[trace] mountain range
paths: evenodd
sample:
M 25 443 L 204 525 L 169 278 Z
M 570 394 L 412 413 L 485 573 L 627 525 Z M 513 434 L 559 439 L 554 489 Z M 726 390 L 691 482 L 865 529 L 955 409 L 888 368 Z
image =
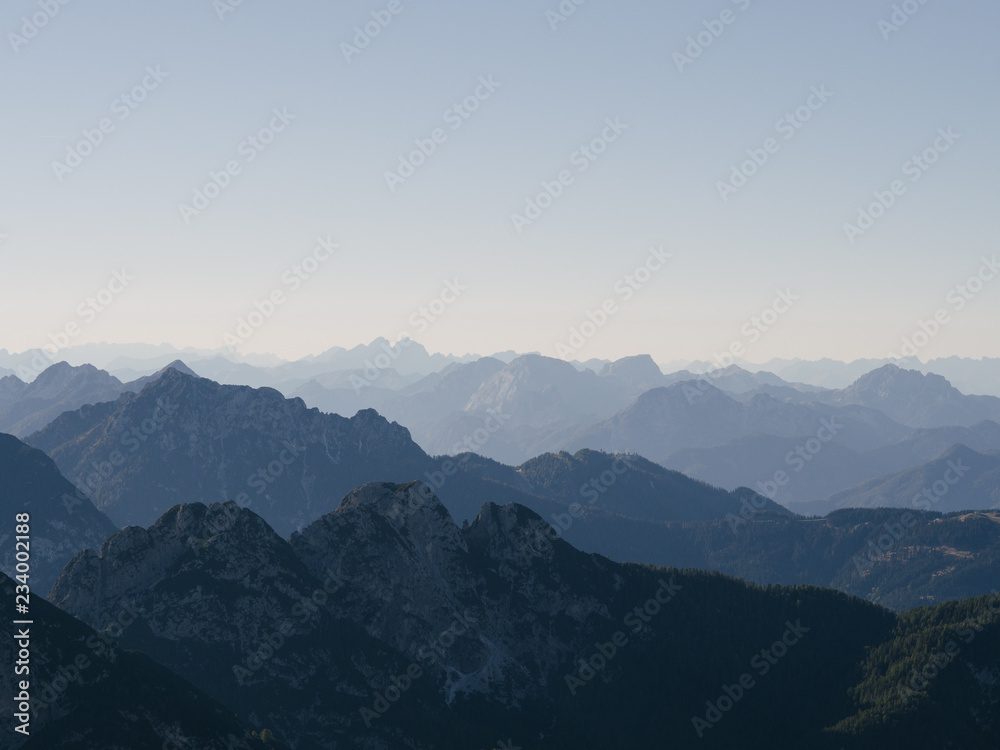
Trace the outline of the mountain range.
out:
M 965 570 L 989 566 L 995 539 L 988 534 L 961 548 L 956 567 L 938 559 L 936 543 L 917 553 L 938 571 L 951 570 L 933 586 L 917 585 L 895 572 L 878 588 L 849 576 L 852 562 L 880 532 L 874 517 L 863 519 L 846 538 L 841 531 L 813 537 L 811 522 L 796 518 L 769 496 L 774 480 L 726 491 L 663 468 L 637 455 L 584 450 L 540 455 L 514 468 L 468 451 L 454 456 L 429 457 L 411 439 L 407 430 L 367 410 L 349 419 L 321 413 L 272 390 L 221 385 L 170 368 L 137 393 L 124 393 L 118 400 L 67 412 L 28 441 L 51 454 L 66 476 L 73 477 L 116 526 L 149 525 L 180 499 L 208 503 L 232 500 L 259 513 L 279 534 L 288 535 L 333 509 L 350 489 L 370 481 L 422 479 L 432 485 L 455 519 L 472 521 L 483 502 L 523 504 L 559 528 L 566 541 L 617 560 L 716 569 L 762 583 L 805 583 L 836 587 L 899 608 L 966 595 Z M 986 471 L 947 503 L 911 509 L 941 511 L 988 509 L 993 503 L 996 475 Z M 846 422 L 864 439 L 878 441 L 881 429 L 894 434 L 908 431 L 883 417 Z M 780 528 L 791 549 L 806 541 L 815 552 L 799 558 L 776 554 L 789 547 L 764 534 L 741 534 L 745 522 L 754 528 Z M 776 402 L 775 411 L 787 410 L 795 420 L 830 419 L 799 405 Z M 752 408 L 713 389 L 700 394 L 740 414 Z M 791 506 L 805 515 L 821 515 L 844 504 Z M 851 451 L 833 444 L 821 458 Z M 677 385 L 664 389 L 685 399 Z M 774 417 L 765 410 L 756 410 L 762 420 Z M 823 565 L 805 562 L 813 553 Z M 482 441 L 493 437 L 482 427 Z

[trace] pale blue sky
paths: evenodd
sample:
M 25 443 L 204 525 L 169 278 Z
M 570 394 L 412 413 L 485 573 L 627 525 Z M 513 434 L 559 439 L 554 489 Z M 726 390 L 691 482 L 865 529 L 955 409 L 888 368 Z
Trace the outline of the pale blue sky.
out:
M 294 357 L 407 332 L 433 351 L 536 350 L 548 355 L 609 296 L 618 310 L 575 354 L 582 359 L 648 352 L 661 361 L 708 358 L 737 340 L 747 344 L 746 359 L 885 356 L 941 306 L 955 313 L 920 356 L 1000 356 L 1000 279 L 989 283 L 959 312 L 945 301 L 950 290 L 997 250 L 998 92 L 1000 7 L 986 0 L 951 4 L 930 0 L 886 41 L 877 24 L 894 12 L 891 1 L 687 3 L 588 1 L 553 31 L 545 15 L 558 1 L 475 2 L 400 0 L 401 13 L 349 63 L 340 47 L 387 1 L 341 4 L 245 0 L 221 21 L 211 0 L 70 2 L 15 53 L 8 34 L 21 34 L 23 16 L 43 12 L 38 1 L 9 0 L 0 12 L 2 78 L 0 220 L 0 346 L 15 351 L 38 347 L 72 321 L 81 326 L 72 343 L 107 340 L 213 347 L 274 288 L 287 292 L 286 302 L 240 349 Z M 232 159 L 242 170 L 204 213 L 186 224 L 177 207 Z M 897 178 L 907 190 L 856 244 L 848 243 L 843 226 Z M 574 181 L 541 217 L 519 235 L 510 218 L 564 169 Z M 384 174 L 439 126 L 447 139 L 406 182 L 390 192 Z M 107 116 L 115 128 L 82 164 L 60 182 L 51 165 Z M 716 184 L 772 136 L 778 151 L 726 202 Z M 653 245 L 664 247 L 673 258 L 626 302 L 615 284 L 646 260 Z M 681 73 L 672 55 L 727 9 L 733 22 Z M 341 249 L 295 290 L 281 278 L 329 234 Z M 771 303 L 780 287 L 801 298 L 753 343 L 740 329 Z M 915 184 L 903 166 L 948 127 L 961 136 Z M 582 173 L 570 156 L 615 118 L 629 127 Z M 271 121 L 276 107 L 296 117 L 250 164 L 239 144 Z M 76 311 L 123 267 L 136 279 L 92 320 Z M 414 329 L 412 315 L 455 279 L 468 288 L 427 328 Z M 157 67 L 170 75 L 122 121 L 112 103 Z M 814 86 L 834 94 L 786 141 L 776 121 L 807 101 Z M 500 85 L 456 131 L 444 115 L 491 76 Z

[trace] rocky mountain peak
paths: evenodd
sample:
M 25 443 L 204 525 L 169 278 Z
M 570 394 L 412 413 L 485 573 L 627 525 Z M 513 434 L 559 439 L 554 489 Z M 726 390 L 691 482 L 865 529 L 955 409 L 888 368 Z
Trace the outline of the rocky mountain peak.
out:
M 602 377 L 608 377 L 617 379 L 631 386 L 638 386 L 653 387 L 660 384 L 664 381 L 663 373 L 649 354 L 627 357 L 605 364 L 598 374 Z

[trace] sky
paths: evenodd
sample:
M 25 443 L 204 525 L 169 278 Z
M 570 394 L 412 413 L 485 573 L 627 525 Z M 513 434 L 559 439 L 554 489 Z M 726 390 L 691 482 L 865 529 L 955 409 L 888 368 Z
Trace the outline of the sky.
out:
M 744 360 L 883 357 L 910 344 L 917 356 L 1000 356 L 997 179 L 1000 156 L 1000 48 L 995 43 L 1000 7 L 994 2 L 848 0 L 820 3 L 720 0 L 704 3 L 513 0 L 504 3 L 404 0 L 351 3 L 185 0 L 170 2 L 8 0 L 0 11 L 0 89 L 7 112 L 0 122 L 0 347 L 13 351 L 105 341 L 161 343 L 294 357 L 406 334 L 432 351 L 483 354 L 510 349 L 583 360 L 651 353 L 658 361 L 707 360 L 734 349 Z

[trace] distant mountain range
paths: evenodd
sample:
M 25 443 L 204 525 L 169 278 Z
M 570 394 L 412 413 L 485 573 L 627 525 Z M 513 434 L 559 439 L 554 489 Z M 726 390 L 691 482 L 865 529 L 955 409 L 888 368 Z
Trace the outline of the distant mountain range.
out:
M 557 538 L 536 550 L 539 517 L 523 506 L 485 504 L 472 523 L 460 528 L 427 486 L 374 483 L 350 492 L 337 509 L 283 541 L 255 514 L 232 503 L 173 507 L 149 529 L 126 528 L 68 564 L 48 599 L 94 628 L 116 633 L 119 648 L 140 650 L 211 697 L 199 704 L 209 711 L 217 701 L 249 728 L 301 748 L 366 747 L 402 748 L 539 747 L 553 748 L 662 747 L 665 737 L 677 748 L 874 748 L 891 744 L 988 750 L 1000 743 L 995 675 L 1000 673 L 1000 598 L 987 596 L 899 615 L 842 594 L 810 587 L 760 588 L 715 574 L 619 564 L 578 551 Z M 962 657 L 944 662 L 936 678 L 914 679 L 951 638 Z M 78 725 L 85 707 L 68 703 L 62 715 Z M 107 628 L 125 612 L 138 614 L 127 626 Z M 136 708 L 133 723 L 142 725 L 149 710 Z M 217 731 L 217 720 L 205 720 L 206 731 Z
M 89 344 L 64 348 L 57 355 L 72 364 L 90 364 L 109 371 L 124 382 L 152 373 L 179 359 L 189 363 L 202 375 L 229 384 L 278 387 L 295 365 L 301 364 L 307 372 L 291 375 L 296 387 L 312 377 L 307 371 L 319 362 L 323 374 L 341 370 L 358 370 L 366 367 L 365 360 L 375 361 L 390 342 L 380 337 L 370 343 L 351 348 L 333 347 L 322 353 L 291 362 L 271 354 L 235 355 L 223 348 L 213 350 L 142 344 Z M 886 364 L 944 376 L 963 392 L 1000 396 L 1000 358 L 980 358 L 947 357 L 929 360 L 925 363 L 913 358 L 901 360 L 861 359 L 845 362 L 827 358 L 813 361 L 797 359 L 775 359 L 759 364 L 737 361 L 738 368 L 751 373 L 826 389 L 843 389 L 863 375 Z M 400 371 L 405 376 L 438 372 L 450 363 L 475 361 L 480 354 L 449 355 L 429 353 L 419 342 L 409 341 Z M 48 357 L 35 350 L 15 354 L 0 348 L 0 377 L 25 367 L 38 372 L 38 362 L 48 362 Z M 714 375 L 719 372 L 716 362 L 676 360 L 659 362 L 664 372 L 688 371 L 696 378 L 709 371 Z M 598 372 L 612 362 L 603 358 L 571 363 L 579 369 L 588 369 Z M 508 363 L 528 352 L 503 351 L 492 354 L 493 358 Z M 274 377 L 268 372 L 293 364 Z M 386 365 L 380 362 L 377 367 L 385 371 Z

